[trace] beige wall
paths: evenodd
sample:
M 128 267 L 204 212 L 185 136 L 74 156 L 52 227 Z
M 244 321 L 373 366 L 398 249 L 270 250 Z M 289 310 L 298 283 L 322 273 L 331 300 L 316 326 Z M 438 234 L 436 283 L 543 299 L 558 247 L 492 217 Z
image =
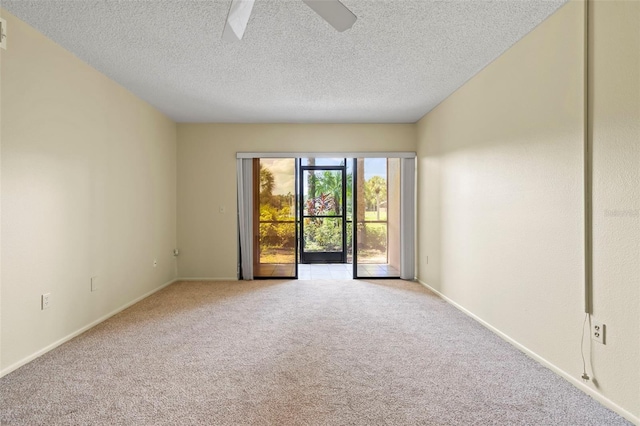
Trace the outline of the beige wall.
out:
M 591 83 L 593 124 L 593 228 L 594 263 L 593 268 L 593 314 L 607 325 L 607 346 L 593 345 L 591 357 L 594 372 L 600 386 L 599 390 L 635 414 L 637 424 L 640 424 L 640 1 L 622 1 L 608 2 L 594 1 L 592 5 L 593 17 L 592 23 L 593 43 L 591 50 L 593 79 Z
M 176 262 L 170 251 L 178 245 L 180 277 L 235 278 L 237 255 L 235 153 L 239 151 L 419 151 L 418 277 L 453 302 L 572 379 L 582 373 L 579 345 L 582 320 L 583 247 L 582 186 L 582 60 L 582 4 L 571 2 L 415 125 L 290 125 L 182 124 L 177 126 L 161 114 L 3 10 L 10 27 L 9 51 L 1 51 L 1 240 L 0 367 L 3 373 L 64 338 L 176 277 Z M 640 115 L 639 38 L 640 2 L 594 2 L 594 211 L 594 315 L 609 326 L 607 346 L 592 345 L 589 368 L 599 386 L 587 385 L 634 421 L 640 416 L 639 245 Z M 51 292 L 52 308 L 40 311 L 40 294 Z M 98 275 L 100 290 L 90 293 L 90 276 Z
M 176 246 L 176 127 L 173 122 L 18 19 L 2 10 L 9 29 L 8 51 L 1 51 L 2 165 L 2 331 L 2 367 L 3 374 L 63 338 L 169 281 L 176 277 L 176 262 L 171 250 Z M 40 295 L 51 292 L 51 308 L 40 311 Z M 90 279 L 97 275 L 100 289 L 90 292 Z M 153 258 L 159 265 L 153 268 Z
M 236 124 L 178 124 L 178 243 L 180 248 L 179 265 L 179 276 L 187 278 L 205 277 L 236 279 L 237 273 L 236 152 L 281 152 L 415 151 L 416 130 L 414 125 L 375 125 L 369 124 L 335 125 L 273 124 L 248 125 Z M 220 207 L 224 207 L 225 212 L 220 214 Z
M 566 5 L 421 120 L 418 125 L 419 215 L 419 278 L 488 325 L 547 362 L 577 385 L 582 371 L 580 341 L 583 316 L 583 81 L 583 3 L 575 1 Z M 640 2 L 594 2 L 594 100 L 594 192 L 594 314 L 608 325 L 608 345 L 593 344 L 590 371 L 597 381 L 587 384 L 603 401 L 637 422 L 640 410 L 639 242 L 639 104 L 640 100 L 638 63 Z M 626 216 L 607 217 L 606 210 L 627 211 Z

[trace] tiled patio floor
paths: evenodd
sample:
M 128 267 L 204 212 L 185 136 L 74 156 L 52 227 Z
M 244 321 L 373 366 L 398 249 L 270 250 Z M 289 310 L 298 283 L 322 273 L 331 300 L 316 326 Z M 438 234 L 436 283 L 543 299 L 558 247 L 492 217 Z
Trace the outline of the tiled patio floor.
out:
M 298 280 L 304 280 L 321 279 L 348 280 L 353 278 L 353 264 L 300 264 L 298 267 Z M 254 270 L 254 276 L 259 277 L 293 277 L 295 273 L 295 265 L 291 264 L 261 264 Z M 361 278 L 374 277 L 399 277 L 399 271 L 395 268 L 387 264 L 362 264 L 358 266 L 358 275 Z

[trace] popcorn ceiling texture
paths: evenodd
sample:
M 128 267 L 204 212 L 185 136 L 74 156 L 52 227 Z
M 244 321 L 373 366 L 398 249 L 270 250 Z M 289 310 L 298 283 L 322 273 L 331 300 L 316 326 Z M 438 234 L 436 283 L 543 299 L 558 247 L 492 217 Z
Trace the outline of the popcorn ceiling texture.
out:
M 178 122 L 415 122 L 560 7 L 566 0 L 492 1 L 342 0 L 359 18 L 351 30 L 339 34 L 300 0 L 275 1 L 257 0 L 244 39 L 237 43 L 222 42 L 221 37 L 230 1 L 38 1 L 4 0 L 3 7 Z

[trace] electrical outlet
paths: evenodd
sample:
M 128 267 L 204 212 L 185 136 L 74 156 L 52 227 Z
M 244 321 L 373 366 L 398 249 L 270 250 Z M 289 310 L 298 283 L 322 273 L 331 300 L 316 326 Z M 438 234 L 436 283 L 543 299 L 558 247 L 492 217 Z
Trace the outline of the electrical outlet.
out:
M 591 336 L 592 340 L 596 341 L 604 345 L 606 344 L 605 334 L 606 330 L 606 325 L 598 321 L 592 319 L 591 326 Z
M 91 291 L 94 292 L 98 290 L 98 278 L 97 276 L 93 276 L 92 278 L 91 276 Z
M 153 262 L 153 266 L 154 268 L 157 267 L 157 259 L 154 259 Z
M 41 299 L 41 309 L 44 310 L 49 308 L 50 306 L 50 298 L 51 294 L 49 293 L 45 293 L 47 294 L 42 294 Z

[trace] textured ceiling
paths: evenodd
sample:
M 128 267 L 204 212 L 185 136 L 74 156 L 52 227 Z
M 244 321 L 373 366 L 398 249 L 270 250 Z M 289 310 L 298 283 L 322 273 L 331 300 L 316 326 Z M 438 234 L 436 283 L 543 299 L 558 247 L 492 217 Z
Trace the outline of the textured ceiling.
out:
M 300 0 L 257 0 L 243 40 L 234 44 L 220 40 L 231 0 L 136 1 L 56 0 L 3 0 L 2 6 L 178 122 L 415 122 L 560 7 L 567 0 L 469 0 L 455 1 L 411 0 L 343 0 L 344 4 L 359 18 L 351 30 L 339 34 Z

